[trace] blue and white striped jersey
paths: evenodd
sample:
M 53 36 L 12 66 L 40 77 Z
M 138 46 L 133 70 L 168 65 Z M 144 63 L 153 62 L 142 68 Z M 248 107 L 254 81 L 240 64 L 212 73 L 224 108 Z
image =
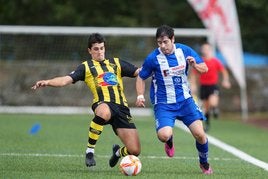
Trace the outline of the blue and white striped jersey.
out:
M 175 50 L 173 54 L 166 55 L 161 52 L 159 48 L 155 49 L 148 55 L 143 64 L 139 76 L 144 80 L 151 76 L 152 76 L 152 79 L 150 91 L 150 95 L 151 103 L 154 104 L 160 103 L 169 104 L 180 102 L 190 97 L 191 97 L 190 87 L 189 86 L 187 77 L 189 68 L 189 66 L 186 60 L 186 57 L 190 56 L 194 57 L 197 63 L 203 62 L 199 55 L 189 46 L 178 43 L 174 44 Z

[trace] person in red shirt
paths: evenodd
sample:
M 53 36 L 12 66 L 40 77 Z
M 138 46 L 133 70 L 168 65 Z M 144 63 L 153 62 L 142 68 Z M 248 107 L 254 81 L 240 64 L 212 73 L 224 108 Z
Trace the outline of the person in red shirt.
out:
M 190 74 L 190 79 L 192 83 L 191 90 L 193 94 L 193 96 L 197 96 L 197 91 L 198 83 L 199 81 L 199 95 L 203 109 L 203 113 L 204 112 L 207 119 L 205 122 L 205 131 L 208 131 L 210 127 L 210 114 L 213 113 L 215 119 L 216 118 L 218 117 L 219 109 L 218 111 L 219 97 L 219 85 L 218 87 L 219 79 L 219 74 L 221 74 L 222 78 L 221 84 L 224 88 L 228 89 L 232 86 L 229 80 L 229 74 L 228 72 L 221 62 L 215 57 L 214 56 L 213 50 L 211 45 L 207 43 L 206 43 L 201 46 L 200 52 L 202 57 L 208 68 L 208 72 L 207 73 L 199 74 L 194 71 L 193 72 L 191 76 Z

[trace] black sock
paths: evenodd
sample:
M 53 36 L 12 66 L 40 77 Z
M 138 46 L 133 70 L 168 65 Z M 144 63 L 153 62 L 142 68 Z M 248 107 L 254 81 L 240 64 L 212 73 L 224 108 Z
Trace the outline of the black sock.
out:
M 209 120 L 210 116 L 209 112 L 208 112 L 206 113 L 205 114 L 206 119 L 207 118 L 205 122 L 206 122 L 206 125 L 210 125 L 210 118 Z
M 169 147 L 170 148 L 172 148 L 173 144 L 173 137 L 172 135 L 166 143 Z

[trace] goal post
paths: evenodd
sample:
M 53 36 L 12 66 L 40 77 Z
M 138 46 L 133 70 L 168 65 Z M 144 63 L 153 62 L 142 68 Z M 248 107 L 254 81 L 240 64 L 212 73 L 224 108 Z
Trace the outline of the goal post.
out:
M 3 34 L 44 34 L 59 35 L 63 34 L 74 35 L 87 35 L 89 34 L 98 32 L 104 35 L 119 36 L 154 36 L 156 31 L 156 28 L 134 27 L 85 27 L 63 26 L 18 26 L 4 25 L 0 25 L 0 33 Z M 208 29 L 200 28 L 174 28 L 175 34 L 176 36 L 197 37 L 207 37 L 209 40 L 212 36 L 211 33 Z

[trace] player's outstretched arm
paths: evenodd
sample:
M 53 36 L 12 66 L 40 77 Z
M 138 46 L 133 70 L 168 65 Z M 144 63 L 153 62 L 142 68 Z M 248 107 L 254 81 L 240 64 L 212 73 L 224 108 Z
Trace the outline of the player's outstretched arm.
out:
M 39 88 L 48 86 L 55 87 L 62 87 L 72 83 L 73 81 L 73 79 L 69 76 L 64 76 L 60 77 L 56 77 L 52 79 L 45 80 L 41 80 L 36 82 L 35 85 L 32 86 L 31 89 L 35 90 Z

